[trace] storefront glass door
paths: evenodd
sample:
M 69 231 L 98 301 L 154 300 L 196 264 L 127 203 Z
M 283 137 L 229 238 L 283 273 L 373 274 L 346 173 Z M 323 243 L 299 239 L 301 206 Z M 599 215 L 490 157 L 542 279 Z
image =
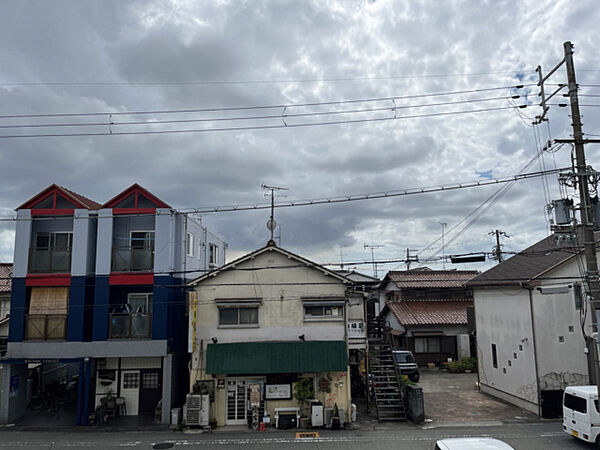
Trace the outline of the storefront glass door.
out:
M 227 382 L 227 396 L 226 403 L 227 408 L 226 423 L 228 425 L 238 425 L 247 423 L 246 391 L 246 380 L 233 380 L 229 379 Z

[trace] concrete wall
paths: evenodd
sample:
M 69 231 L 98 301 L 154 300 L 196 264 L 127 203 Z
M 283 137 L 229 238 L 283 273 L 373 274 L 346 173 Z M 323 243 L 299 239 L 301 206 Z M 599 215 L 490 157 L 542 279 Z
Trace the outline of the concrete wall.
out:
M 98 211 L 97 241 L 96 256 L 96 275 L 109 275 L 111 271 L 112 252 L 113 232 L 113 226 L 112 209 L 102 209 Z
M 89 210 L 75 210 L 75 217 L 73 220 L 73 237 L 72 248 L 71 271 L 71 276 L 84 276 L 93 274 L 95 269 L 95 255 L 96 221 L 95 216 L 91 216 Z

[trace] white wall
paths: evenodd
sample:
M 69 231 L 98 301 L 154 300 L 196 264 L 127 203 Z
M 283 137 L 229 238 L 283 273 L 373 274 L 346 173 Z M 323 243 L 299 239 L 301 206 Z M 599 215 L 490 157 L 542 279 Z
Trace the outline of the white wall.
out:
M 487 386 L 516 397 L 530 404 L 537 413 L 538 395 L 533 343 L 533 337 L 529 307 L 529 294 L 527 290 L 522 288 L 506 288 L 501 289 L 493 288 L 488 289 L 478 288 L 474 289 L 474 298 L 477 333 L 477 353 L 480 382 L 483 388 Z M 496 344 L 498 368 L 493 368 L 491 344 Z

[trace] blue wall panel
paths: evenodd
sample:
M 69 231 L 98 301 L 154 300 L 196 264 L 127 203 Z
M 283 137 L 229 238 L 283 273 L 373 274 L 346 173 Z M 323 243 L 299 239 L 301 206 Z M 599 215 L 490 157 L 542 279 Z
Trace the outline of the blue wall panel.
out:
M 80 342 L 84 340 L 84 330 L 86 310 L 86 287 L 87 281 L 86 277 L 72 277 L 69 297 L 69 301 L 67 325 L 67 341 L 78 341 Z
M 25 317 L 27 305 L 27 289 L 25 283 L 25 278 L 13 278 L 12 283 L 10 310 L 9 333 L 9 342 L 21 342 L 24 338 Z
M 155 276 L 154 279 L 153 304 L 152 327 L 152 339 L 157 340 L 169 339 L 169 313 L 171 298 L 171 286 L 173 282 L 173 277 L 169 276 Z
M 92 341 L 103 341 L 107 340 L 108 334 L 108 320 L 110 295 L 109 276 L 98 276 L 96 278 L 95 287 L 93 319 L 93 332 Z

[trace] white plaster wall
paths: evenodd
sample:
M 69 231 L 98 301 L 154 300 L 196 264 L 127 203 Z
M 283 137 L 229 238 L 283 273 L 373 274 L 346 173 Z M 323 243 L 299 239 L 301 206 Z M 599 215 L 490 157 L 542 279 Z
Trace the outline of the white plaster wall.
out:
M 156 273 L 167 274 L 175 270 L 174 259 L 174 251 L 173 247 L 175 239 L 175 221 L 173 213 L 168 209 L 157 209 L 155 219 L 155 244 L 154 269 Z
M 540 389 L 563 389 L 569 385 L 580 385 L 589 383 L 587 364 L 587 356 L 584 352 L 585 344 L 580 324 L 580 312 L 575 308 L 574 289 L 570 287 L 569 292 L 562 294 L 544 295 L 536 289 L 532 290 L 535 322 L 535 332 L 538 362 Z M 574 259 L 544 275 L 542 286 L 580 282 L 580 274 Z M 591 331 L 591 311 L 589 308 L 584 328 L 589 335 Z
M 71 261 L 71 276 L 84 276 L 88 274 L 88 268 L 90 268 L 89 259 L 93 259 L 95 255 L 88 255 L 89 245 L 88 239 L 90 234 L 90 230 L 94 232 L 94 227 L 90 218 L 90 214 L 88 210 L 80 209 L 76 209 L 74 213 L 73 226 L 72 258 Z
M 488 289 L 478 288 L 474 289 L 474 298 L 477 333 L 477 352 L 480 383 L 524 400 L 529 403 L 538 404 L 535 364 L 529 305 L 529 295 L 527 289 L 517 288 L 504 288 L 498 289 Z M 498 367 L 493 368 L 491 347 L 492 343 L 496 344 Z
M 214 336 L 218 337 L 219 343 L 234 342 L 298 340 L 299 335 L 304 334 L 307 340 L 345 340 L 345 320 L 304 321 L 302 297 L 329 297 L 344 298 L 346 289 L 343 283 L 336 278 L 309 266 L 298 266 L 302 264 L 275 251 L 268 251 L 239 265 L 237 269 L 261 268 L 257 270 L 234 270 L 222 272 L 218 276 L 208 278 L 196 286 L 198 302 L 197 315 L 197 341 L 201 339 L 208 340 Z M 259 328 L 218 328 L 218 309 L 214 299 L 230 299 L 259 298 L 263 302 L 259 308 Z
M 113 232 L 113 228 L 112 209 L 100 209 L 98 213 L 97 242 L 96 253 L 96 275 L 109 275 L 111 271 L 112 250 Z
M 32 226 L 31 219 L 31 210 L 18 210 L 17 215 L 15 240 L 13 264 L 13 278 L 22 278 L 27 275 L 29 251 L 31 238 L 31 230 Z

